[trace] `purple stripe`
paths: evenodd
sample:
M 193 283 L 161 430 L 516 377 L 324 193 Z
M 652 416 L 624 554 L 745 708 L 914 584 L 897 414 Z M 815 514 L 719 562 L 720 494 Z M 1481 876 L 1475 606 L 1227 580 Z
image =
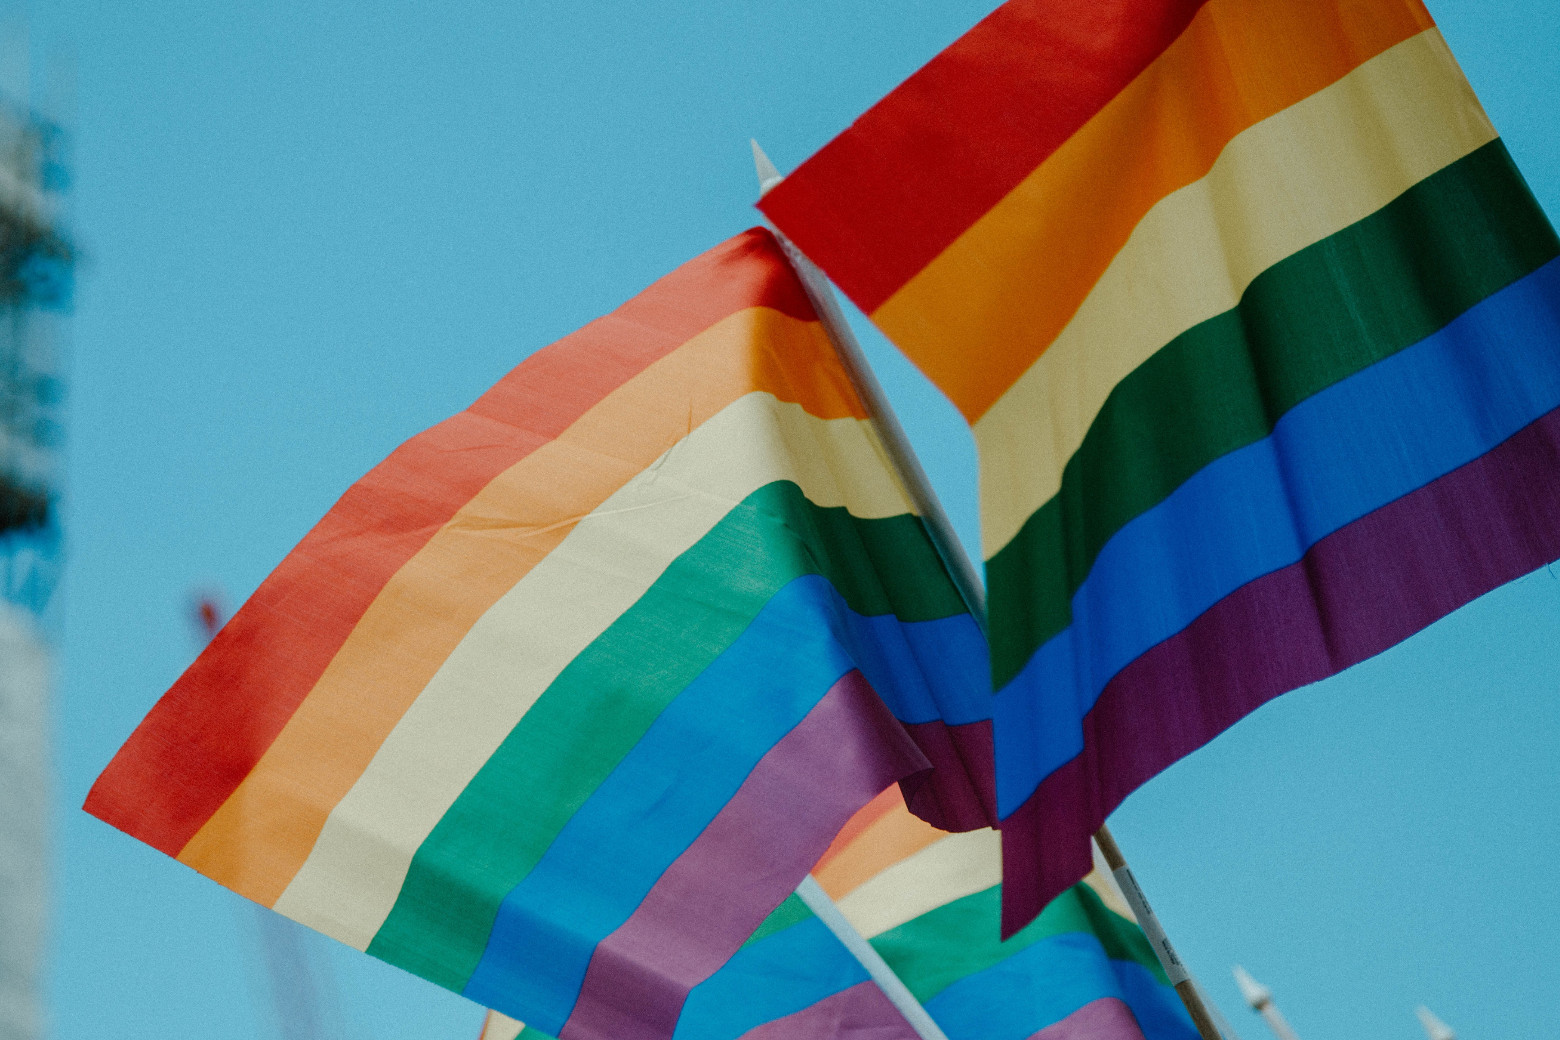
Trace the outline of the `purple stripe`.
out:
M 891 783 L 930 768 L 929 763 L 858 670 L 841 678 L 796 727 L 767 752 L 723 809 L 661 876 L 632 915 L 594 949 L 578 999 L 560 1034 L 561 1040 L 666 1040 L 671 1037 L 689 991 L 716 971 L 797 886 L 852 815 Z
M 743 1034 L 738 1040 L 918 1040 L 918 1035 L 874 982 L 867 981 L 848 988 L 795 1013 L 759 1026 Z
M 960 832 L 996 827 L 997 820 L 991 719 L 960 725 L 950 725 L 940 721 L 906 725 L 906 729 L 934 767 L 930 774 L 918 774 L 902 783 L 907 806 L 914 815 L 942 830 Z
M 1559 408 L 1538 419 L 1488 453 L 1326 537 L 1296 563 L 1249 583 L 1213 606 L 1184 630 L 1140 656 L 1114 678 L 1083 722 L 1085 750 L 1046 779 L 1031 797 L 1002 823 L 1004 872 L 1003 933 L 1010 936 L 1091 868 L 1088 838 L 1133 789 L 1283 692 L 1321 680 L 1386 649 L 1489 591 L 1560 557 L 1560 413 Z
M 1036 1032 L 1028 1040 L 1144 1040 L 1144 1036 L 1134 1015 L 1122 1000 L 1115 998 L 1103 998 L 1085 1005 L 1065 1018 Z

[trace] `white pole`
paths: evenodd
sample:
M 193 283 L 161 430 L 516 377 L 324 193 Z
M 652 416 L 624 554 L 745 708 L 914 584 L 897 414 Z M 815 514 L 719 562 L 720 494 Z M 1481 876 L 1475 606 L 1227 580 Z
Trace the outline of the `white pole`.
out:
M 890 458 L 925 525 L 935 547 L 973 617 L 984 631 L 985 619 L 984 590 L 895 415 L 862 352 L 822 273 L 776 229 L 778 240 L 870 414 Z M 948 1040 L 938 1025 L 878 953 L 854 927 L 810 874 L 796 890 L 799 897 L 842 943 L 923 1040 Z M 781 176 L 755 141 L 750 141 L 762 195 L 779 182 Z
M 839 306 L 832 289 L 823 273 L 776 228 L 775 234 L 827 332 L 846 365 L 856 389 L 872 415 L 886 449 L 929 532 L 932 541 L 977 623 L 985 630 L 985 592 L 978 573 L 956 534 L 918 459 Z M 750 140 L 762 195 L 784 179 L 754 139 Z
M 1243 968 L 1237 965 L 1233 970 L 1234 977 L 1247 1003 L 1264 1017 L 1272 1031 L 1279 1040 L 1298 1040 L 1297 1036 L 1272 1001 L 1271 991 L 1251 977 Z
M 1422 1005 L 1417 1008 L 1417 1015 L 1430 1040 L 1456 1040 L 1456 1036 L 1453 1030 L 1438 1018 L 1426 1007 Z
M 856 387 L 876 420 L 890 455 L 926 523 L 934 544 L 982 630 L 986 630 L 985 594 L 974 565 L 956 536 L 913 450 L 840 309 L 825 275 L 776 228 L 775 234 L 848 368 Z M 1203 1040 L 1222 1040 L 1203 999 L 1173 951 L 1134 880 L 1129 898 L 1143 928 L 1153 928 L 1154 948 Z M 755 141 L 750 139 L 762 197 L 784 178 Z M 1096 836 L 1118 881 L 1131 874 L 1107 828 L 1102 827 Z
M 849 922 L 831 898 L 826 894 L 810 874 L 796 890 L 799 897 L 845 946 L 869 974 L 871 978 L 923 1040 L 948 1040 L 945 1034 L 904 983 L 863 936 Z

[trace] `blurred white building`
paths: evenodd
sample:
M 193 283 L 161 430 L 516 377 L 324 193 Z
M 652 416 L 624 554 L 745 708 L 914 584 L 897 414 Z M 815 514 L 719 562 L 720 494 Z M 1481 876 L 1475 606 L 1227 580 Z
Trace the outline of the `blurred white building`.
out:
M 0 1040 L 37 1040 L 45 1029 L 41 977 L 49 901 L 49 817 L 51 782 L 48 723 L 51 712 L 52 661 L 49 610 L 59 562 L 58 459 L 62 438 L 63 381 L 60 374 L 58 325 L 70 295 L 73 254 L 62 230 L 62 200 L 65 187 L 64 140 L 57 123 L 0 94 Z M 10 83 L 9 97 L 26 96 Z
M 0 1040 L 31 1040 L 41 1034 L 40 964 L 48 897 L 48 820 L 50 781 L 47 727 L 51 657 L 29 612 L 0 602 L 0 938 Z

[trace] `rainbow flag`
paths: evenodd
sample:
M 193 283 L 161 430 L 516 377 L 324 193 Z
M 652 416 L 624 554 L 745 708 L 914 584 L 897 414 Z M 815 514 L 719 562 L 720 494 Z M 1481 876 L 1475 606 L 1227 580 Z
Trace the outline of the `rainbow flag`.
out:
M 927 760 L 904 727 L 933 727 L 942 707 L 987 707 L 985 644 L 931 543 L 844 368 L 772 235 L 752 229 L 687 264 L 612 314 L 530 357 L 464 412 L 409 441 L 354 486 L 270 576 L 138 728 L 92 788 L 86 810 L 247 897 L 346 943 L 564 1039 L 670 1037 L 689 991 L 712 974 L 790 893 L 850 816 L 888 784 L 907 778 L 973 798 L 957 762 L 926 783 Z
M 910 815 L 898 789 L 890 788 L 856 815 L 813 869 L 814 877 L 850 922 L 868 940 L 951 1040 L 1068 1040 L 1196 1040 L 1198 1033 L 1103 863 L 1048 905 L 1041 915 L 1006 941 L 999 941 L 1002 866 L 999 834 L 990 828 L 949 835 Z
M 1134 788 L 1268 700 L 1374 655 L 1482 594 L 1560 556 L 1560 245 L 1423 6 L 1416 0 L 1011 0 L 924 67 L 766 196 L 760 206 L 949 395 L 973 427 L 978 446 L 994 679 L 998 810 L 1005 844 L 1006 929 L 1015 930 L 1089 868 L 1088 837 Z
M 853 817 L 813 869 L 813 876 L 850 924 L 869 941 L 952 1040 L 1046 1040 L 1082 1036 L 1102 1040 L 1196 1040 L 1196 1031 L 1103 863 L 1052 903 L 1038 919 L 1006 942 L 999 941 L 1001 845 L 990 828 L 951 835 L 912 816 L 898 787 L 889 787 Z M 912 1040 L 916 1035 L 848 950 L 795 894 L 773 912 L 728 963 L 691 992 L 675 1040 L 848 1040 L 859 1035 Z M 480 1040 L 553 1040 L 546 1034 L 492 1011 Z
M 918 1040 L 918 1035 L 871 978 L 866 970 L 798 895 L 792 895 L 765 920 L 737 953 L 710 978 L 693 989 L 677 1029 L 674 1040 L 855 1040 L 863 1036 L 878 1040 Z M 480 1040 L 553 1040 L 549 1035 L 495 1012 L 490 1011 Z

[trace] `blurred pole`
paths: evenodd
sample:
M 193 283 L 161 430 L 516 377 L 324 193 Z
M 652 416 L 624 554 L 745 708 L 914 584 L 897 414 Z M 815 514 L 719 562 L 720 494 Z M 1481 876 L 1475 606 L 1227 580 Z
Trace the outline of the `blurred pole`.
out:
M 1225 1040 L 1241 1040 L 1240 1036 L 1234 1029 L 1222 1012 L 1219 1006 L 1209 998 L 1206 991 L 1194 977 L 1190 981 L 1200 996 L 1219 1034 Z
M 37 1040 L 44 1035 L 44 946 L 49 904 L 49 825 L 50 773 L 48 727 L 51 687 L 51 655 L 32 615 L 0 600 L 0 1040 Z
M 1264 1017 L 1272 1031 L 1279 1040 L 1298 1040 L 1297 1036 L 1272 1001 L 1272 995 L 1270 990 L 1256 981 L 1241 967 L 1237 965 L 1233 968 L 1234 977 L 1247 1003 Z
M 269 980 L 271 999 L 283 1040 L 337 1040 L 343 1033 L 343 1022 L 336 993 L 329 974 L 311 961 L 303 927 L 275 912 L 258 904 L 251 903 Z M 213 595 L 196 597 L 194 613 L 204 644 L 210 644 L 225 623 L 225 613 Z
M 1417 1014 L 1430 1040 L 1456 1040 L 1456 1036 L 1453 1030 L 1438 1018 L 1426 1007 L 1422 1005 L 1417 1008 Z

